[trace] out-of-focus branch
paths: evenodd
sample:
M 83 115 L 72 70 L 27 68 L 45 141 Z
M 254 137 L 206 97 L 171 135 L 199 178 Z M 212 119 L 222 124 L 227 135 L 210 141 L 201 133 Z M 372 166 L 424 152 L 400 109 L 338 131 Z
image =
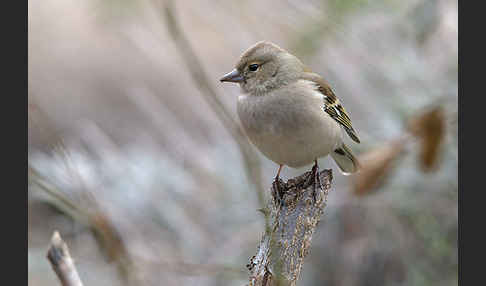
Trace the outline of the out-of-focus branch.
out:
M 75 220 L 85 224 L 88 224 L 89 213 L 69 198 L 63 193 L 54 186 L 48 183 L 40 173 L 33 167 L 29 163 L 28 168 L 28 182 L 34 186 L 36 186 L 42 191 L 52 198 L 56 200 L 57 204 L 55 205 L 60 208 L 67 214 Z
M 250 271 L 250 286 L 296 285 L 303 265 L 303 260 L 308 253 L 311 245 L 312 236 L 319 222 L 325 207 L 332 180 L 332 170 L 323 170 L 319 175 L 322 188 L 316 187 L 314 195 L 312 172 L 307 172 L 293 179 L 289 179 L 287 183 L 279 182 L 280 195 L 273 183 L 272 189 L 273 200 L 269 202 L 268 209 L 271 220 L 271 226 L 264 234 L 258 247 L 257 254 L 251 258 L 247 266 Z
M 95 199 L 87 194 L 83 203 L 74 200 L 68 196 L 54 185 L 49 183 L 36 169 L 29 164 L 29 183 L 37 187 L 46 194 L 55 199 L 55 205 L 60 208 L 63 212 L 69 215 L 76 221 L 88 226 L 91 230 L 97 242 L 104 251 L 103 254 L 107 257 L 110 262 L 115 261 L 121 277 L 126 285 L 140 285 L 141 279 L 138 275 L 135 263 L 132 258 L 120 234 L 110 218 Z
M 189 41 L 188 41 L 175 16 L 172 1 L 162 1 L 165 14 L 165 18 L 170 34 L 179 50 L 181 57 L 185 63 L 193 79 L 204 98 L 222 123 L 237 143 L 245 165 L 245 171 L 248 178 L 252 183 L 257 191 L 258 198 L 261 206 L 264 207 L 264 190 L 262 185 L 261 168 L 257 154 L 250 145 L 243 131 L 240 126 L 219 98 L 217 92 L 210 83 L 211 81 L 204 70 L 200 61 L 193 50 Z
M 58 277 L 60 281 L 62 286 L 84 286 L 79 276 L 66 244 L 62 239 L 58 231 L 54 231 L 51 241 L 49 249 L 47 253 L 47 257 L 53 269 Z

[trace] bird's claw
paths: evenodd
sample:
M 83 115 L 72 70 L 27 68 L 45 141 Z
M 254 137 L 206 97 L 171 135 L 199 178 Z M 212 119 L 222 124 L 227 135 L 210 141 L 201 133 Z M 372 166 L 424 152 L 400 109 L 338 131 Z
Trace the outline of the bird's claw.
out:
M 280 181 L 279 177 L 275 177 L 275 179 L 273 183 L 274 187 L 274 189 L 276 193 L 274 196 L 274 198 L 278 203 L 282 203 L 283 199 L 283 191 L 280 186 Z
M 313 198 L 315 204 L 317 201 L 316 194 L 317 196 L 316 190 L 317 186 L 320 190 L 323 190 L 322 187 L 319 174 L 319 168 L 316 161 L 312 169 L 313 183 L 313 194 L 312 192 Z

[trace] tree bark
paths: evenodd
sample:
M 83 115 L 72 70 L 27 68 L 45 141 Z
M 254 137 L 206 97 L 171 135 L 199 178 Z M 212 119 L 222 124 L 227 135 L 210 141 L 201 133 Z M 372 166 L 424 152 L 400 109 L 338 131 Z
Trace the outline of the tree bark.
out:
M 304 259 L 308 253 L 311 245 L 312 236 L 319 222 L 327 202 L 327 197 L 331 186 L 332 176 L 332 170 L 325 170 L 318 172 L 321 187 L 318 180 L 314 189 L 314 177 L 311 171 L 305 173 L 284 183 L 281 179 L 277 190 L 275 181 L 272 186 L 272 200 L 269 201 L 265 212 L 270 215 L 271 223 L 265 232 L 258 247 L 256 255 L 251 258 L 247 267 L 250 272 L 250 286 L 296 285 L 302 268 Z

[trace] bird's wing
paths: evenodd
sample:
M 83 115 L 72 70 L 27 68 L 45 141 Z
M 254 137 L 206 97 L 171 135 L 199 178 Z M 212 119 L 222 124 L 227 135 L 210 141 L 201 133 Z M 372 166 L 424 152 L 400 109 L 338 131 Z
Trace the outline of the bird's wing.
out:
M 302 79 L 308 80 L 314 82 L 317 87 L 319 92 L 323 94 L 324 101 L 323 110 L 327 113 L 336 121 L 341 125 L 353 141 L 360 143 L 360 140 L 355 130 L 353 129 L 350 117 L 349 116 L 332 90 L 327 82 L 323 78 L 318 75 L 314 73 L 305 73 Z

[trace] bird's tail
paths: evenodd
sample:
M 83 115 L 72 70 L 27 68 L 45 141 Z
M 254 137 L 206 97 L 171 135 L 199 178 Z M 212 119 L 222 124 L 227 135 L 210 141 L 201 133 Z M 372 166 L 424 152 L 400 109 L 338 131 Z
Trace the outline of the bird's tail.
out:
M 341 171 L 344 175 L 349 175 L 358 171 L 360 167 L 358 160 L 356 159 L 349 148 L 343 143 L 342 143 L 340 147 L 335 150 L 331 153 L 331 156 L 339 167 Z

